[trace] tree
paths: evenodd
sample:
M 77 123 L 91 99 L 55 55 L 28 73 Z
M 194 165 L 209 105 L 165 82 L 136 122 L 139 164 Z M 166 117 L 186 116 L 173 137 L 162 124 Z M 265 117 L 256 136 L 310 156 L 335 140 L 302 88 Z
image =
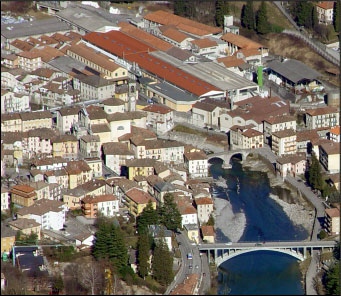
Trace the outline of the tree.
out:
M 174 201 L 174 198 L 172 194 L 167 193 L 164 197 L 164 202 L 161 207 L 159 212 L 161 221 L 160 221 L 166 228 L 170 230 L 175 231 L 179 228 L 181 228 L 182 217 Z
M 146 231 L 149 225 L 158 225 L 159 223 L 159 219 L 157 210 L 154 209 L 151 201 L 150 200 L 145 208 L 144 208 L 142 213 L 138 216 L 137 221 L 137 228 L 139 233 L 141 233 L 144 231 Z
M 319 24 L 317 14 L 316 6 L 314 5 L 312 8 L 312 28 L 314 28 L 315 29 L 318 25 Z
M 308 28 L 312 28 L 313 23 L 312 19 L 313 11 L 312 13 L 313 7 L 312 3 L 305 1 L 298 1 L 300 2 L 296 2 L 295 12 L 296 16 L 296 21 L 299 26 L 304 26 Z
M 113 224 L 101 224 L 95 236 L 95 243 L 93 247 L 93 254 L 96 259 L 107 259 L 112 262 L 120 273 L 127 264 L 128 260 L 127 248 L 126 248 L 122 233 L 119 227 L 118 227 Z
M 339 265 L 340 265 L 338 260 L 337 262 L 334 266 L 334 267 L 329 270 L 326 277 L 326 284 L 327 294 L 330 295 L 340 295 L 340 280 Z
M 319 239 L 323 240 L 324 239 L 328 236 L 327 235 L 326 231 L 322 229 L 318 235 Z
M 262 34 L 266 34 L 270 32 L 271 31 L 271 27 L 268 21 L 266 6 L 265 2 L 263 0 L 257 13 L 256 21 L 257 33 Z
M 340 31 L 340 0 L 336 0 L 338 1 L 334 2 L 333 15 L 333 23 L 335 31 L 338 32 Z
M 184 0 L 175 0 L 174 3 L 174 14 L 179 16 L 183 16 L 185 15 L 185 11 L 186 9 Z
M 156 246 L 154 250 L 153 262 L 152 266 L 153 272 L 153 276 L 157 282 L 161 284 L 162 285 L 168 285 L 172 282 L 174 277 L 173 270 L 173 258 L 170 252 L 169 251 L 164 239 L 161 238 L 156 242 Z
M 214 226 L 215 222 L 212 212 L 211 214 L 208 221 L 207 221 L 206 225 L 209 226 Z
M 144 232 L 139 235 L 138 246 L 138 268 L 140 276 L 144 279 L 148 274 L 150 269 L 149 260 L 150 240 L 148 234 L 149 233 Z
M 216 0 L 216 13 L 215 18 L 217 26 L 221 27 L 222 26 L 224 25 L 224 16 L 229 14 L 229 6 L 227 1 L 225 0 Z
M 79 265 L 79 279 L 81 284 L 86 288 L 91 290 L 91 295 L 101 294 L 100 293 L 101 287 L 104 287 L 104 271 L 102 267 L 97 264 L 99 263 L 93 262 L 89 263 Z
M 308 174 L 309 178 L 309 184 L 315 189 L 321 190 L 323 187 L 323 182 L 321 172 L 321 168 L 319 162 L 316 157 L 314 153 L 313 152 L 311 160 L 311 164 L 309 168 Z
M 241 22 L 243 26 L 249 30 L 254 30 L 255 28 L 255 17 L 253 7 L 253 1 L 247 1 L 247 4 L 243 6 L 242 11 L 241 18 Z
M 59 276 L 53 279 L 52 286 L 53 291 L 57 293 L 57 294 L 64 289 L 64 283 L 63 279 L 60 274 Z

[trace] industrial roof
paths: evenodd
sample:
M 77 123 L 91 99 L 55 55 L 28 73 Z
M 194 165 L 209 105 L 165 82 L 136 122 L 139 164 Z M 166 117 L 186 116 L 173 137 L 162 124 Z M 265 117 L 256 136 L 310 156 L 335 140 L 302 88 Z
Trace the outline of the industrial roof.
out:
M 47 19 L 38 20 L 30 22 L 26 22 L 17 24 L 3 25 L 1 27 L 1 35 L 7 39 L 11 39 L 24 37 L 28 36 L 41 35 L 48 33 L 58 32 L 71 30 L 71 27 L 67 24 L 58 20 L 56 17 L 46 18 Z
M 297 60 L 291 59 L 287 59 L 286 61 L 280 62 L 276 60 L 272 61 L 268 63 L 268 68 L 278 73 L 289 80 L 295 83 L 297 83 L 302 80 L 312 80 L 316 79 L 321 76 L 323 75 L 317 71 L 316 71 L 305 64 Z
M 111 31 L 107 33 L 90 33 L 84 36 L 83 39 L 117 56 L 122 57 L 131 62 L 138 63 L 139 67 L 171 83 L 196 95 L 200 96 L 212 91 L 222 91 L 214 86 L 190 74 L 186 73 L 170 64 L 150 55 L 148 52 L 155 51 L 155 49 L 140 42 L 118 31 Z

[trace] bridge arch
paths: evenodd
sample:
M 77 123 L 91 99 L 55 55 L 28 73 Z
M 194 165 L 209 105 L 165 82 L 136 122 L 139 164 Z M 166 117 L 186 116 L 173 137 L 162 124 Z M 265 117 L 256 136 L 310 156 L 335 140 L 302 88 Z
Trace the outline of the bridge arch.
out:
M 304 255 L 291 249 L 285 249 L 267 248 L 259 248 L 255 249 L 249 249 L 237 250 L 236 252 L 228 254 L 226 253 L 222 256 L 220 256 L 215 259 L 216 265 L 217 267 L 221 265 L 222 263 L 235 257 L 243 254 L 252 252 L 261 251 L 271 251 L 286 254 L 295 258 L 301 261 L 305 259 Z
M 214 156 L 210 158 L 208 158 L 208 161 L 211 165 L 213 161 L 213 160 L 217 159 L 223 162 L 222 163 L 226 162 L 225 161 L 225 158 L 223 154 L 222 156 Z

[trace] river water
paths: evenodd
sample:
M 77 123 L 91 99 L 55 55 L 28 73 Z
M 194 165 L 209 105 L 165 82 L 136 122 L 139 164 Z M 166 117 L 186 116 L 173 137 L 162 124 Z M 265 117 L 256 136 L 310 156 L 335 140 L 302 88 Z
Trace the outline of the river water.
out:
M 308 234 L 304 228 L 293 224 L 278 204 L 268 196 L 272 193 L 266 173 L 245 170 L 237 159 L 232 159 L 232 169 L 225 170 L 221 168 L 221 162 L 217 160 L 210 166 L 210 172 L 215 179 L 221 176 L 226 180 L 228 187 L 227 191 L 221 187 L 215 188 L 217 198 L 229 199 L 234 213 L 244 212 L 246 219 L 246 225 L 239 241 L 251 241 L 302 240 L 307 238 Z M 218 275 L 218 293 L 222 295 L 303 295 L 304 291 L 301 285 L 301 277 L 298 263 L 296 259 L 288 255 L 275 252 L 257 251 L 237 256 L 221 264 Z M 217 228 L 217 242 L 226 242 L 231 240 Z M 288 195 L 287 191 L 283 190 L 283 195 Z M 276 194 L 280 193 L 277 187 Z

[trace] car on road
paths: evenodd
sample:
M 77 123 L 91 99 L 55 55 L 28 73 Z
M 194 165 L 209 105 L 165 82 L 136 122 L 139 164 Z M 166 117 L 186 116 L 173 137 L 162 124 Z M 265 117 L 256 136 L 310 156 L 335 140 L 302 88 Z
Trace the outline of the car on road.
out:
M 227 245 L 232 245 L 232 242 L 228 242 L 228 243 L 225 244 Z
M 192 269 L 194 267 L 191 265 L 189 265 L 189 269 Z
M 197 269 L 200 267 L 197 265 L 194 267 Z

